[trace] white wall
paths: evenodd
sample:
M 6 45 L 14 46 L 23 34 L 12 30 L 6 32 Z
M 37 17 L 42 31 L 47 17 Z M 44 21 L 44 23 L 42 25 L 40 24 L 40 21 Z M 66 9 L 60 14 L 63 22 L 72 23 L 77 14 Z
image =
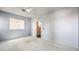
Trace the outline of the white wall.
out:
M 49 15 L 49 19 L 47 19 L 51 21 L 49 21 L 50 27 L 49 25 L 50 29 L 50 36 L 53 41 L 58 41 L 56 42 L 64 43 L 70 46 L 78 48 L 78 8 L 63 8 L 59 10 L 57 10 L 55 11 L 50 14 Z
M 32 33 L 32 36 L 35 37 L 36 37 L 36 20 L 38 19 L 34 18 L 32 20 L 32 31 L 31 29 Z
M 49 24 L 49 20 L 47 19 L 49 19 L 48 15 L 43 15 L 45 16 L 40 16 L 40 20 L 42 24 L 42 38 L 43 40 L 47 40 L 51 38 L 49 37 L 50 35 L 49 31 L 50 32 Z
M 78 48 L 78 8 L 62 8 L 58 10 L 56 10 L 53 12 L 52 12 L 49 14 L 42 16 L 40 16 L 40 20 L 42 24 L 42 39 L 47 40 L 51 40 L 55 41 L 59 43 L 66 44 L 73 47 Z M 33 28 L 33 32 L 32 31 L 33 35 L 37 32 L 35 32 Z M 35 27 L 34 24 L 33 22 L 33 26 L 32 27 L 34 28 Z M 36 19 L 34 19 L 34 21 L 32 21 L 35 22 Z

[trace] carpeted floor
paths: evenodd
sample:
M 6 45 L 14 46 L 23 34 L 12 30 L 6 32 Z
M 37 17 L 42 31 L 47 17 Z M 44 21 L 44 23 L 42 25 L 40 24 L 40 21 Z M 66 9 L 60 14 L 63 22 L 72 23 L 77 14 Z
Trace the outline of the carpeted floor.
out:
M 24 38 L 19 38 L 11 40 L 5 41 L 0 43 L 0 51 L 77 51 L 77 49 L 75 48 L 64 45 L 53 42 L 45 40 L 39 39 L 40 38 L 28 37 L 22 37 Z

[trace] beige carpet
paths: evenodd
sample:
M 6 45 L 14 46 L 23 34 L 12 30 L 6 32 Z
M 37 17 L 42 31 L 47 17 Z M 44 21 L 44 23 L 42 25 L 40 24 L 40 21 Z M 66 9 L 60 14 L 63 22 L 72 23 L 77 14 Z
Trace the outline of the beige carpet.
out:
M 77 51 L 77 49 L 75 48 L 64 45 L 53 42 L 45 40 L 39 39 L 40 38 L 28 37 L 22 37 L 24 38 L 19 38 L 7 41 L 3 42 L 0 43 L 0 51 Z

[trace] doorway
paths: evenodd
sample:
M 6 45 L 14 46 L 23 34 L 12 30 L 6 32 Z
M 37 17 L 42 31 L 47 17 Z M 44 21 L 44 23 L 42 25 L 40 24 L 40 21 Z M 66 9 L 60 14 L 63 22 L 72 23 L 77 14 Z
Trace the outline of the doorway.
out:
M 36 34 L 37 38 L 41 38 L 41 23 L 42 22 L 38 21 L 36 23 Z

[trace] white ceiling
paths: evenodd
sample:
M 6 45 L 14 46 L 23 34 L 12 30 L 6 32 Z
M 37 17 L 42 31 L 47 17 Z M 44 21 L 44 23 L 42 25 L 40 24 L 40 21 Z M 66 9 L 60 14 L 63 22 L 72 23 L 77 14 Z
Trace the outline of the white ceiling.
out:
M 53 12 L 55 10 L 60 8 L 56 7 L 0 7 L 0 10 L 14 14 L 19 15 L 26 17 L 34 17 L 44 15 L 48 13 Z M 31 8 L 31 12 L 27 13 L 29 12 L 23 12 L 22 9 L 28 9 L 26 8 Z

